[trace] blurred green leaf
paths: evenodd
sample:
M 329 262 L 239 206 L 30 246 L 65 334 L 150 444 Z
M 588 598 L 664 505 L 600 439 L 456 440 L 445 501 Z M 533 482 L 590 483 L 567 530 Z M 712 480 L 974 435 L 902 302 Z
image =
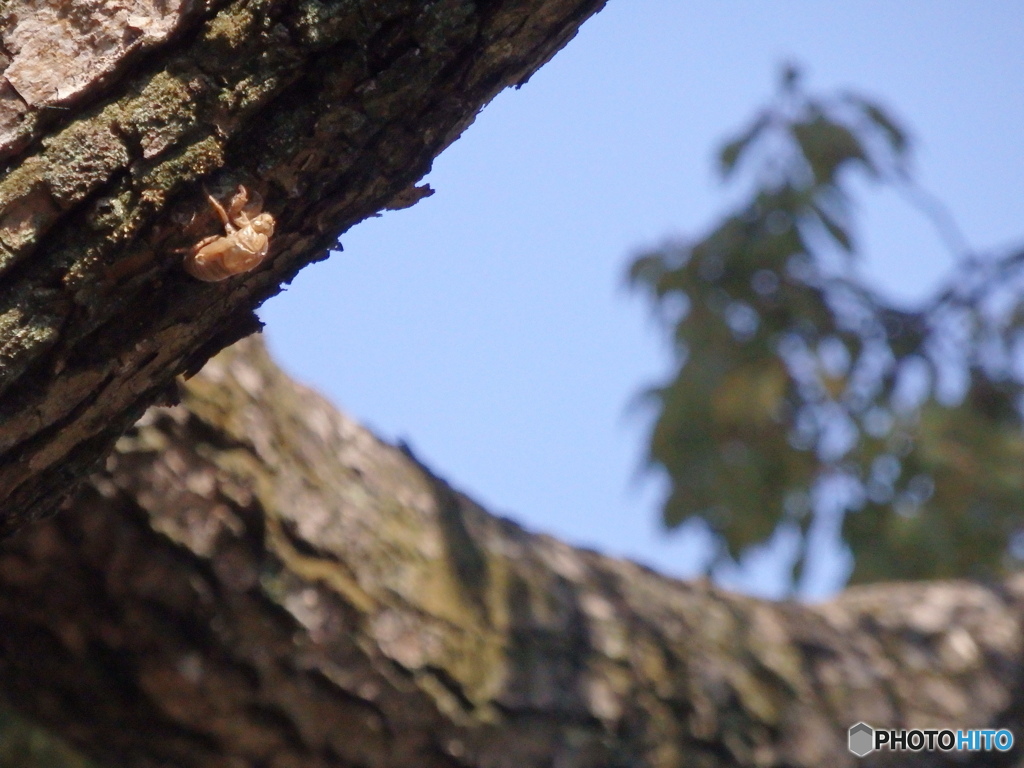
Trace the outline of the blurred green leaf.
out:
M 887 140 L 892 151 L 898 156 L 904 155 L 909 148 L 910 144 L 907 134 L 886 112 L 881 106 L 874 102 L 852 94 L 848 99 L 862 110 L 864 115 L 873 122 L 876 127 L 880 129 Z
M 802 96 L 794 69 L 782 85 L 778 104 L 765 110 L 719 155 L 724 174 L 744 165 L 756 183 L 750 196 L 694 242 L 641 254 L 630 269 L 631 284 L 647 293 L 668 326 L 676 356 L 676 373 L 652 391 L 657 410 L 647 460 L 667 470 L 672 485 L 662 516 L 669 527 L 700 516 L 718 536 L 723 556 L 736 558 L 784 528 L 805 537 L 816 513 L 809 501 L 820 488 L 842 479 L 848 499 L 842 534 L 856 557 L 854 580 L 995 574 L 1020 564 L 1010 544 L 1024 540 L 1024 437 L 1020 415 L 1024 387 L 1014 371 L 1024 354 L 1024 300 L 988 300 L 1016 280 L 1024 290 L 1024 254 L 1010 254 L 994 265 L 969 261 L 934 300 L 917 309 L 893 307 L 851 272 L 848 260 L 837 266 L 822 238 L 806 237 L 805 228 L 820 225 L 847 254 L 854 250 L 845 167 L 890 184 L 905 184 L 906 133 L 876 104 L 860 97 L 813 99 Z M 965 396 L 938 401 L 939 383 L 967 375 Z
M 837 183 L 837 173 L 843 165 L 856 161 L 872 172 L 876 170 L 858 139 L 850 129 L 819 114 L 814 116 L 809 121 L 792 124 L 791 130 L 812 173 L 816 184 L 821 185 L 833 185 Z
M 720 151 L 719 158 L 720 171 L 724 179 L 728 178 L 735 168 L 747 149 L 756 141 L 767 127 L 769 122 L 769 117 L 768 113 L 762 113 L 753 122 L 740 136 L 724 145 Z
M 931 402 L 918 413 L 916 425 L 909 425 L 913 439 L 912 448 L 903 461 L 906 480 L 891 506 L 867 503 L 864 508 L 846 516 L 843 535 L 857 554 L 852 581 L 863 582 L 885 579 L 913 579 L 955 577 L 994 578 L 1016 564 L 1009 556 L 1008 545 L 1024 524 L 1021 505 L 1024 497 L 1024 435 L 1016 418 L 1008 420 L 979 408 L 977 398 L 971 397 L 952 409 Z

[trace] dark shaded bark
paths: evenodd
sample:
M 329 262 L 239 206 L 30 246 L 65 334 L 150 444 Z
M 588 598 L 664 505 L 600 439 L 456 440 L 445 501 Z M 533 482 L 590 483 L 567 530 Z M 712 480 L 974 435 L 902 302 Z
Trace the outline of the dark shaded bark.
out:
M 185 385 L 181 406 L 149 410 L 64 513 L 20 532 L 0 549 L 0 680 L 7 699 L 108 764 L 137 767 L 325 766 L 853 766 L 845 730 L 860 719 L 880 727 L 1020 727 L 1023 581 L 990 586 L 957 582 L 857 588 L 822 606 L 764 602 L 666 578 L 639 566 L 570 547 L 490 515 L 404 452 L 378 440 L 276 369 L 254 339 L 227 350 Z M 1017 749 L 1007 756 L 875 753 L 863 765 L 1011 765 Z
M 209 356 L 259 327 L 252 310 L 306 264 L 324 257 L 344 230 L 388 205 L 407 206 L 421 194 L 410 190 L 441 150 L 458 137 L 483 105 L 506 86 L 522 82 L 570 39 L 604 0 L 172 0 L 168 2 L 7 0 L 0 5 L 0 495 L 0 535 L 47 513 L 108 450 L 116 438 L 154 402 L 175 399 L 174 375 L 199 369 Z M 203 184 L 222 197 L 243 184 L 261 195 L 277 226 L 267 261 L 257 271 L 214 284 L 201 283 L 182 271 L 180 250 L 221 229 L 202 193 Z

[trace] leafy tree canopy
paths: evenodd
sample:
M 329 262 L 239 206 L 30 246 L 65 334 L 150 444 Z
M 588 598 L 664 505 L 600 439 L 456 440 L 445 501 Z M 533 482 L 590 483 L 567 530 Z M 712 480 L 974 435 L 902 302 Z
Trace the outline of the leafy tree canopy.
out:
M 1021 386 L 1024 316 L 1020 287 L 1024 252 L 982 256 L 965 252 L 944 212 L 912 182 L 909 135 L 879 104 L 850 92 L 822 98 L 805 93 L 797 69 L 788 67 L 773 102 L 719 152 L 720 170 L 726 180 L 746 179 L 750 195 L 698 240 L 667 245 L 636 258 L 628 277 L 648 297 L 672 342 L 676 371 L 670 380 L 648 392 L 658 413 L 650 437 L 649 462 L 666 470 L 672 484 L 662 514 L 670 528 L 696 516 L 706 521 L 721 543 L 719 564 L 768 539 L 781 527 L 797 531 L 804 546 L 794 568 L 797 579 L 806 562 L 808 533 L 830 504 L 846 511 L 841 534 L 856 558 L 852 581 L 994 575 L 1020 564 L 1021 509 L 1024 505 L 1024 437 L 1021 430 Z M 961 258 L 945 289 L 914 311 L 893 306 L 857 276 L 850 185 L 857 174 L 905 193 L 936 225 Z

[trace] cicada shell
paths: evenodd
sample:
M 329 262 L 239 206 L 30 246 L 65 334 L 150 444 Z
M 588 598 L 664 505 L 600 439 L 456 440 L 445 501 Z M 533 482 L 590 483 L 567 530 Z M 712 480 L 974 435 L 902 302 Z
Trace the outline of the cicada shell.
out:
M 207 193 L 208 200 L 221 220 L 225 231 L 224 235 L 214 235 L 199 241 L 186 254 L 183 264 L 185 270 L 191 275 L 202 281 L 215 282 L 253 270 L 266 258 L 275 224 L 272 214 L 261 212 L 261 201 L 258 196 L 249 204 L 249 194 L 244 186 L 240 186 L 230 202 L 227 210 L 213 197 Z

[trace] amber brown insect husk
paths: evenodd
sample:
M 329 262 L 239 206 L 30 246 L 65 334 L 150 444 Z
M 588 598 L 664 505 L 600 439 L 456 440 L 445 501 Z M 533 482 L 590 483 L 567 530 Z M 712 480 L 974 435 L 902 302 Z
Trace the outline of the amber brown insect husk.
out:
M 207 191 L 207 198 L 223 224 L 225 234 L 211 236 L 201 240 L 188 250 L 183 262 L 184 269 L 195 278 L 208 282 L 215 282 L 253 270 L 266 258 L 275 224 L 272 214 L 262 212 L 262 199 L 255 192 L 251 201 L 248 190 L 240 184 L 237 191 L 229 202 L 227 210 Z

